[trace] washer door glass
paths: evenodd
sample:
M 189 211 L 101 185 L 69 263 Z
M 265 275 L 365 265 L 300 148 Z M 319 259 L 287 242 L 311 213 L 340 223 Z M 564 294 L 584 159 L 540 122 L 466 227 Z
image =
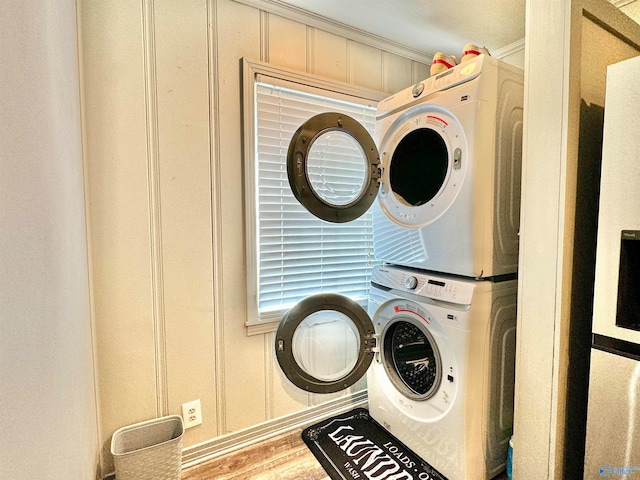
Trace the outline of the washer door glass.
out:
M 435 394 L 439 386 L 442 375 L 442 364 L 439 352 L 432 336 L 427 328 L 410 319 L 390 322 L 382 334 L 382 349 L 385 366 L 390 378 L 398 390 L 409 398 L 417 400 L 426 400 Z
M 305 299 L 292 308 L 285 316 L 279 326 L 275 340 L 276 358 L 285 375 L 297 387 L 315 393 L 332 393 L 345 389 L 357 382 L 366 372 L 373 359 L 374 354 L 372 349 L 375 345 L 373 324 L 366 312 L 358 303 L 346 297 L 335 294 L 319 294 Z
M 287 157 L 287 169 L 289 182 L 296 199 L 314 215 L 329 222 L 342 223 L 356 219 L 366 212 L 375 199 L 379 188 L 380 178 L 379 156 L 375 143 L 365 128 L 357 121 L 346 115 L 335 113 L 324 113 L 312 117 L 299 128 L 293 136 L 289 146 Z

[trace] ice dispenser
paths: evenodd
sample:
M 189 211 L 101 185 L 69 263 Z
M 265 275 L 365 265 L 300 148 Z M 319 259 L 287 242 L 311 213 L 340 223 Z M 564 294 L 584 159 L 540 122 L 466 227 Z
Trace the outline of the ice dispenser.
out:
M 621 236 L 621 243 L 618 292 L 616 318 L 616 326 L 634 330 L 640 330 L 640 231 L 623 230 Z

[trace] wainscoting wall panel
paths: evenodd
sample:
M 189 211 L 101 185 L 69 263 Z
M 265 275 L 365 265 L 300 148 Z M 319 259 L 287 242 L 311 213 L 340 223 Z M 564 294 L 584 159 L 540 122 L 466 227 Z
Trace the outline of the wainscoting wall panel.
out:
M 217 413 L 215 390 L 217 384 L 213 317 L 212 178 L 209 90 L 207 2 L 154 0 L 156 93 L 157 103 L 158 171 L 161 226 L 159 237 L 162 245 L 162 297 L 164 304 L 167 389 L 167 414 L 180 413 L 180 404 L 200 398 L 204 415 L 208 420 L 206 426 L 189 431 L 189 442 L 205 441 L 217 433 L 216 423 Z
M 158 416 L 156 382 L 156 338 L 154 334 L 153 303 L 147 150 L 147 132 L 142 10 L 141 5 L 128 2 L 85 2 L 81 5 L 83 55 L 82 62 L 85 97 L 83 101 L 87 163 L 86 179 L 88 183 L 91 250 L 92 299 L 96 334 L 96 357 L 98 365 L 99 403 L 102 456 L 106 474 L 112 461 L 108 458 L 110 436 L 114 430 L 125 424 Z

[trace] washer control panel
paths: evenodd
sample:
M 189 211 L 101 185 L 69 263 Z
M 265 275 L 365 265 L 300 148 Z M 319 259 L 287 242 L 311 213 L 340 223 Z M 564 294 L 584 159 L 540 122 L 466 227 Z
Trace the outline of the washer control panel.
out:
M 405 287 L 409 290 L 414 290 L 417 288 L 418 284 L 418 279 L 414 276 L 411 275 L 406 277 L 404 283 Z
M 433 274 L 420 272 L 395 266 L 376 266 L 372 271 L 371 282 L 386 288 L 409 292 L 413 294 L 438 300 L 463 305 L 470 305 L 474 290 L 473 281 L 467 281 L 445 276 L 437 276 Z

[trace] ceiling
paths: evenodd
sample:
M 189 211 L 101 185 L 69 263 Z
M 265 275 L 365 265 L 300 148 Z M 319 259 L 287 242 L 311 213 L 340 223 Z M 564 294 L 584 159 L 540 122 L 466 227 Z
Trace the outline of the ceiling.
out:
M 277 3 L 285 4 L 330 20 L 377 36 L 420 52 L 430 57 L 438 51 L 460 58 L 464 45 L 468 43 L 486 47 L 495 55 L 498 50 L 508 50 L 515 44 L 522 45 L 525 35 L 525 0 L 458 0 L 453 2 L 430 0 L 270 0 Z M 640 0 L 608 0 L 632 18 L 640 19 Z

